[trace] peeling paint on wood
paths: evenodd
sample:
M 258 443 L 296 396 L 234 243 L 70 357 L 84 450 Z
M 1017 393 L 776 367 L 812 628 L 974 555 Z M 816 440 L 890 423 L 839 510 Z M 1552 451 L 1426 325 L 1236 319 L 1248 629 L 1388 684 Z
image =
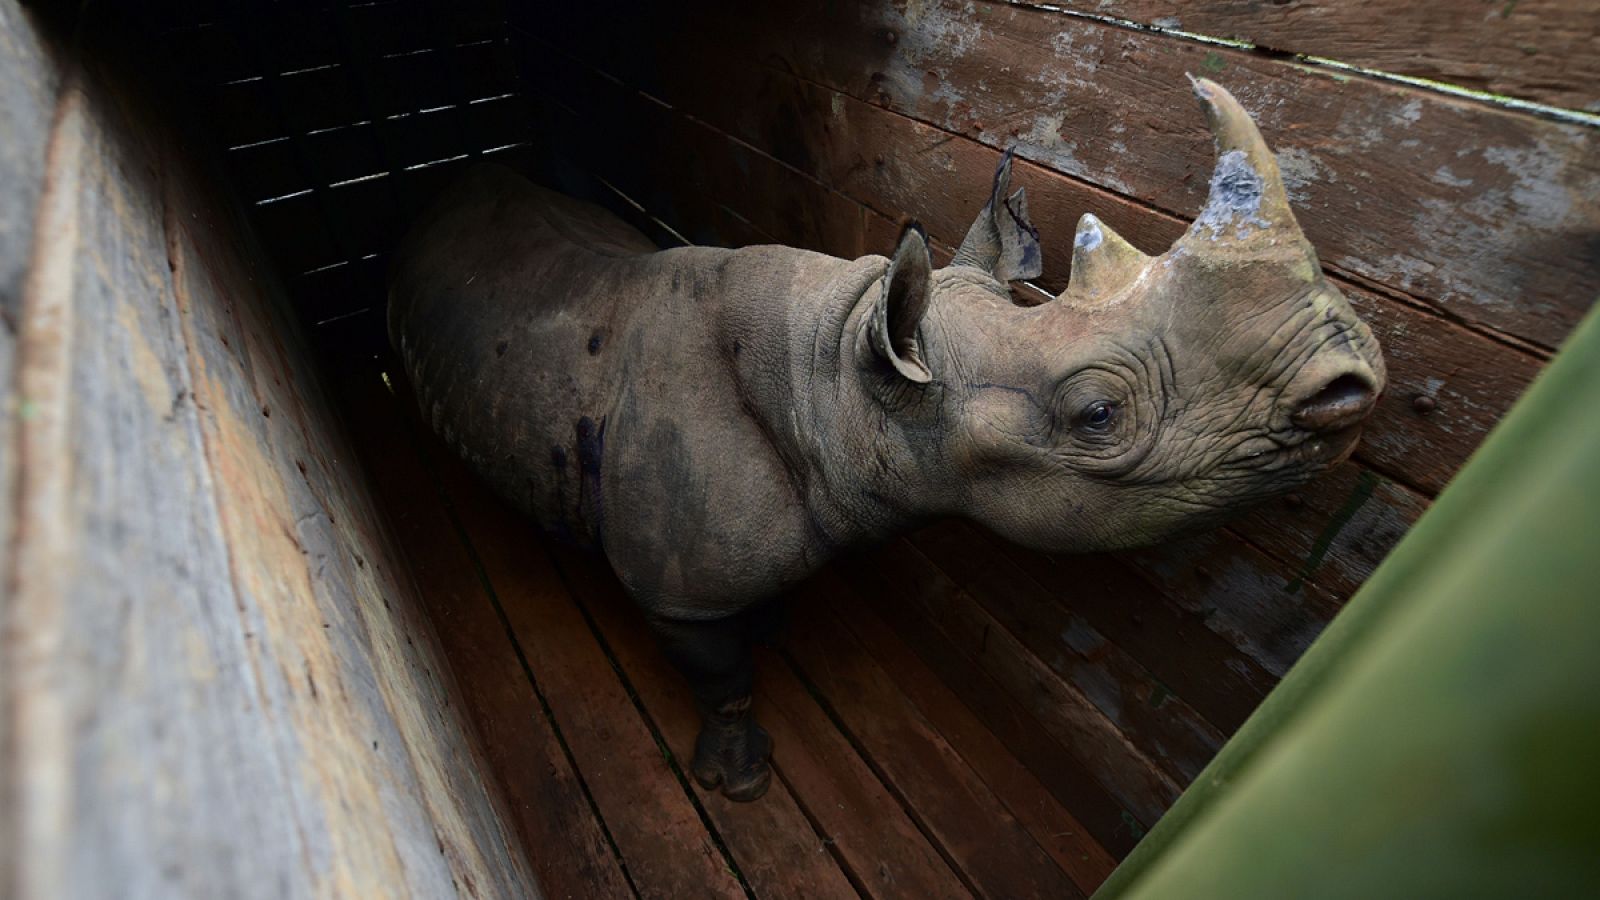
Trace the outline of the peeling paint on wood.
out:
M 1004 0 L 1132 21 L 1164 29 L 1250 43 L 1277 51 L 1327 58 L 1356 66 L 1526 99 L 1569 109 L 1600 112 L 1600 22 L 1591 6 L 1568 0 L 1485 0 L 1449 5 L 1383 0 L 1329 0 L 1322 2 L 1267 0 L 1230 0 L 1200 4 L 1163 0 L 1099 0 L 1095 2 Z

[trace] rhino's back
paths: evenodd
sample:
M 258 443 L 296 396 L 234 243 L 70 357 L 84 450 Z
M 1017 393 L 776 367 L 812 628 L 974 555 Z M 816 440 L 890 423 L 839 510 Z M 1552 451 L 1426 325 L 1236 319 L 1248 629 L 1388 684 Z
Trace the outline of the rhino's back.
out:
M 628 319 L 634 294 L 648 290 L 652 244 L 639 233 L 604 210 L 537 187 L 509 170 L 487 166 L 469 174 L 415 227 L 402 246 L 391 274 L 389 331 L 416 392 L 424 419 L 494 487 L 553 531 L 568 533 L 581 544 L 593 541 L 599 512 L 598 479 L 605 427 L 621 377 L 614 355 L 602 352 Z

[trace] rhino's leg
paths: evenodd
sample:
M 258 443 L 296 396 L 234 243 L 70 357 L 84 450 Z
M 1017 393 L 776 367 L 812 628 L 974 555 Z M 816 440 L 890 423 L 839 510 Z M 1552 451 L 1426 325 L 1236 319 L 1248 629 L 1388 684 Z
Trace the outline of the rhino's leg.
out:
M 720 787 L 725 796 L 736 801 L 753 801 L 764 794 L 770 782 L 771 738 L 751 716 L 753 677 L 749 617 L 741 615 L 706 623 L 656 618 L 651 621 L 665 654 L 690 683 L 703 721 L 690 770 L 698 783 L 707 790 Z

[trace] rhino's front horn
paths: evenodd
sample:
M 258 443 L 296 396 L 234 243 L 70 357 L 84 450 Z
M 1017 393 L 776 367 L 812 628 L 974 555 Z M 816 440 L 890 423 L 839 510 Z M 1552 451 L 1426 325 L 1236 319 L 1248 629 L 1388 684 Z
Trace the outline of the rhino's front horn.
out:
M 1150 258 L 1135 248 L 1092 214 L 1084 214 L 1078 224 L 1074 241 L 1072 265 L 1068 286 L 1061 296 L 1081 302 L 1097 302 L 1112 296 L 1134 281 L 1150 262 Z
M 1218 157 L 1205 206 L 1179 244 L 1203 252 L 1206 245 L 1256 240 L 1277 234 L 1301 235 L 1292 213 L 1274 154 L 1264 141 L 1254 121 L 1233 96 L 1213 81 L 1189 77 L 1205 111 L 1216 143 Z

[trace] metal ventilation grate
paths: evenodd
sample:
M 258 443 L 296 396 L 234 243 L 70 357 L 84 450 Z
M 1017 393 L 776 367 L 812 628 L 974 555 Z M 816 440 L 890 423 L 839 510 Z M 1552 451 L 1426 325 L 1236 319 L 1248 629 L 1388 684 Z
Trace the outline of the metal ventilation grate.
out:
M 441 2 L 437 0 L 383 0 L 351 4 L 284 3 L 208 4 L 167 3 L 146 13 L 158 40 L 165 43 L 193 94 L 207 134 L 213 139 L 307 327 L 319 333 L 324 345 L 346 344 L 356 353 L 382 340 L 383 282 L 388 256 L 410 219 L 463 167 L 483 158 L 511 159 L 528 150 L 530 121 L 500 2 Z

